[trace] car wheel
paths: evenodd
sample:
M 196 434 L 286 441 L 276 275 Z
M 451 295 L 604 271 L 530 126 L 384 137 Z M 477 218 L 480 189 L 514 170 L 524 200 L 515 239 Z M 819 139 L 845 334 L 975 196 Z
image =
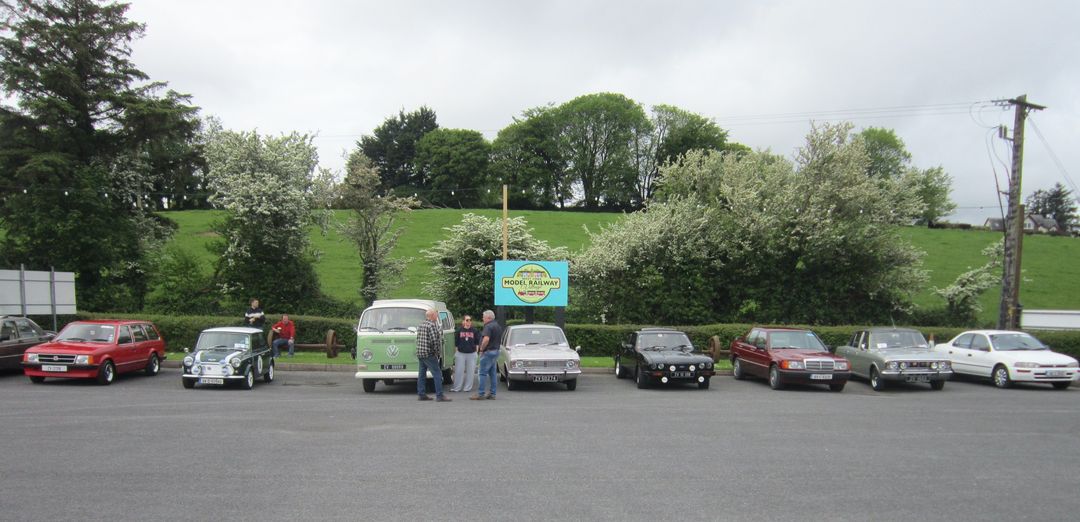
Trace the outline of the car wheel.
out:
M 196 383 L 196 379 L 192 378 L 182 378 L 182 383 L 184 388 L 187 389 L 192 389 L 194 388 Z
M 44 382 L 45 381 L 45 377 L 39 376 L 30 376 L 29 378 L 32 383 L 39 384 Z
M 698 383 L 698 388 L 701 389 L 709 389 L 710 385 L 710 378 L 708 377 L 707 376 L 704 380 Z
M 369 393 L 374 392 L 376 385 L 377 381 L 374 379 L 362 379 L 362 385 L 364 392 Z
M 254 374 L 253 370 L 249 367 L 245 373 L 244 378 L 242 385 L 245 389 L 249 390 L 253 389 L 254 385 Z
M 263 377 L 265 383 L 271 383 L 274 378 L 274 366 L 275 366 L 273 361 L 271 361 L 267 369 L 267 371 Z
M 115 365 L 111 360 L 105 362 L 100 369 L 97 378 L 97 383 L 103 385 L 108 385 L 112 383 L 115 378 Z
M 1009 388 L 1012 384 L 1007 368 L 1003 365 L 998 365 L 994 367 L 992 376 L 994 384 L 999 388 Z
M 885 383 L 877 369 L 871 366 L 869 378 L 873 390 L 878 391 L 883 391 L 885 388 Z
M 841 392 L 845 388 L 846 382 L 847 381 L 844 382 L 828 384 L 831 391 L 836 392 Z
M 768 376 L 768 380 L 770 387 L 774 390 L 778 390 L 783 389 L 784 386 L 780 378 L 780 374 L 776 365 L 771 365 Z
M 615 363 L 614 372 L 617 379 L 625 378 L 621 368 L 621 361 L 619 357 L 615 357 Z
M 739 380 L 744 380 L 745 376 L 743 369 L 741 365 L 741 361 L 739 358 L 735 358 L 732 362 L 733 371 L 733 375 L 734 379 Z
M 499 372 L 497 368 L 497 373 L 499 380 L 500 380 L 504 382 L 509 382 L 508 374 L 508 370 L 504 364 L 503 371 Z
M 649 384 L 649 377 L 644 373 L 642 369 L 639 364 L 636 369 L 635 380 L 636 384 L 639 389 L 644 389 L 648 388 Z
M 942 390 L 945 386 L 945 381 L 943 380 L 938 380 L 936 381 L 931 381 L 930 384 L 932 390 L 938 391 Z
M 159 372 L 160 368 L 160 361 L 156 353 L 152 353 L 145 369 L 145 374 L 148 376 L 154 376 Z
M 577 379 L 573 379 L 575 380 L 571 380 L 565 381 L 566 386 L 568 391 L 572 391 L 576 390 L 577 386 Z
M 513 382 L 509 377 L 508 369 L 503 379 L 506 383 L 507 390 L 511 390 L 520 389 L 520 384 L 516 384 L 514 380 Z
M 1071 382 L 1055 382 L 1051 383 L 1054 388 L 1060 390 L 1065 390 L 1069 388 L 1071 384 Z

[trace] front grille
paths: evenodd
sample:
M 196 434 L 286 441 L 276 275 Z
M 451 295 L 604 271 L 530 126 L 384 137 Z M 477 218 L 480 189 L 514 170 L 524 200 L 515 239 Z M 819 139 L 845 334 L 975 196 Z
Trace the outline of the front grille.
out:
M 809 371 L 834 371 L 835 362 L 830 359 L 807 359 L 805 362 L 805 368 Z
M 45 364 L 74 364 L 76 356 L 68 354 L 43 354 L 39 356 L 39 362 Z
M 930 361 L 909 361 L 905 363 L 908 369 L 928 369 L 932 366 Z
M 524 361 L 524 366 L 527 368 L 549 368 L 562 369 L 566 368 L 566 361 L 557 361 L 545 360 L 543 361 Z

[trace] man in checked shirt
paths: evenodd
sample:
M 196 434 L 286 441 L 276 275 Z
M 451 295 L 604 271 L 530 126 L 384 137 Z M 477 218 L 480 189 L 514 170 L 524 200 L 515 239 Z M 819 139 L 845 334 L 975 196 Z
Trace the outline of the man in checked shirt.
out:
M 433 378 L 437 402 L 448 402 L 452 400 L 443 394 L 442 371 L 439 357 L 443 350 L 443 339 L 441 329 L 437 321 L 437 312 L 430 308 L 425 312 L 426 319 L 418 328 L 416 334 L 416 352 L 419 362 L 417 389 L 418 393 L 418 400 L 422 401 L 431 400 L 426 391 L 426 374 L 429 369 Z

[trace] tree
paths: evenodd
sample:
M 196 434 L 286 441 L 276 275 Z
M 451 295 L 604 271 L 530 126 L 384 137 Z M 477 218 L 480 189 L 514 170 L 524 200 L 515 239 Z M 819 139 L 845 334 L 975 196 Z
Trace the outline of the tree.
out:
M 861 131 L 858 135 L 863 141 L 869 158 L 869 163 L 866 170 L 868 176 L 879 179 L 895 179 L 902 176 L 906 167 L 911 163 L 911 155 L 906 149 L 904 142 L 892 129 L 870 127 Z
M 341 198 L 344 207 L 353 211 L 348 221 L 342 229 L 343 234 L 356 244 L 362 267 L 362 280 L 359 293 L 366 306 L 370 305 L 399 279 L 407 260 L 391 258 L 391 254 L 402 230 L 396 226 L 396 220 L 399 215 L 418 205 L 418 201 L 410 197 L 405 198 L 381 194 L 379 190 L 380 177 L 370 161 L 359 149 L 349 156 L 346 167 L 346 177 L 342 186 Z
M 634 198 L 637 172 L 634 167 L 630 146 L 635 136 L 647 131 L 650 123 L 641 106 L 632 100 L 620 94 L 608 93 L 597 93 L 578 97 L 556 108 L 559 127 L 559 140 L 561 155 L 568 163 L 568 171 L 581 186 L 585 209 L 595 209 L 601 206 L 612 208 L 625 208 L 631 206 Z
M 147 249 L 158 243 L 164 230 L 149 218 L 155 181 L 164 177 L 166 163 L 178 171 L 190 168 L 198 155 L 180 151 L 192 135 L 197 109 L 188 105 L 188 97 L 171 91 L 158 95 L 166 84 L 152 81 L 130 61 L 130 41 L 143 36 L 144 26 L 126 19 L 127 4 L 101 4 L 87 0 L 0 0 L 0 89 L 17 107 L 0 106 L 0 177 L 12 194 L 0 201 L 0 227 L 6 231 L 0 247 L 1 262 L 76 271 L 81 308 L 95 310 L 133 310 L 141 307 L 145 284 Z
M 982 266 L 974 269 L 970 269 L 957 277 L 953 284 L 942 289 L 935 288 L 934 293 L 946 301 L 946 319 L 951 325 L 962 326 L 974 325 L 977 315 L 981 308 L 978 299 L 988 289 L 1000 283 L 1001 279 L 1000 272 L 1001 262 L 1004 251 L 1004 239 L 985 247 L 981 254 L 989 258 L 988 262 Z
M 662 166 L 671 162 L 691 150 L 725 150 L 727 133 L 718 126 L 712 120 L 671 105 L 657 105 L 652 108 L 651 125 L 639 129 L 633 144 L 635 163 L 638 176 L 636 187 L 636 197 L 639 204 L 643 204 L 651 198 Z
M 522 117 L 500 131 L 492 146 L 492 178 L 510 186 L 509 202 L 517 208 L 550 208 L 556 205 L 563 209 L 572 196 L 573 180 L 568 171 L 569 167 L 559 146 L 559 126 L 558 115 L 552 106 L 529 109 L 523 112 Z
M 422 198 L 431 205 L 470 208 L 482 206 L 491 200 L 488 181 L 488 169 L 491 153 L 491 146 L 480 132 L 461 129 L 436 129 L 424 135 L 418 143 L 416 149 L 416 166 L 426 184 L 427 191 Z
M 433 265 L 432 273 L 433 279 L 425 284 L 425 291 L 435 299 L 445 302 L 448 308 L 476 315 L 482 311 L 493 307 L 494 283 L 494 261 L 502 258 L 502 224 L 500 219 L 490 219 L 470 213 L 463 215 L 461 223 L 445 228 L 446 236 L 431 248 L 423 251 L 424 255 Z M 508 219 L 508 259 L 531 260 L 567 260 L 567 250 L 562 247 L 551 247 L 547 242 L 534 238 L 523 216 Z
M 363 154 L 369 158 L 380 175 L 383 189 L 390 190 L 404 186 L 410 193 L 415 188 L 426 188 L 426 182 L 420 175 L 415 165 L 416 145 L 425 134 L 438 128 L 436 113 L 425 105 L 415 111 L 407 113 L 402 109 L 396 117 L 387 118 L 380 126 L 375 129 L 373 135 L 362 137 L 358 145 Z
M 208 130 L 207 147 L 208 178 L 212 204 L 225 211 L 225 218 L 213 228 L 223 237 L 214 247 L 220 255 L 214 276 L 224 293 L 240 303 L 257 296 L 265 304 L 279 309 L 296 308 L 320 296 L 318 281 L 313 268 L 313 255 L 308 237 L 308 227 L 314 224 L 325 225 L 328 214 L 323 203 L 314 201 L 310 190 L 318 160 L 312 136 L 295 133 L 278 136 L 262 136 L 255 132 L 236 132 L 221 129 L 215 121 Z
M 1028 197 L 1025 203 L 1027 212 L 1033 214 L 1050 218 L 1056 222 L 1059 231 L 1067 231 L 1069 226 L 1078 220 L 1076 200 L 1071 190 L 1066 189 L 1061 183 L 1056 183 L 1050 190 L 1037 190 Z
M 898 189 L 901 194 L 912 198 L 919 209 L 914 216 L 915 223 L 932 227 L 942 218 L 950 214 L 956 209 L 956 205 L 950 198 L 952 178 L 940 167 L 921 169 L 910 167 L 905 170 Z

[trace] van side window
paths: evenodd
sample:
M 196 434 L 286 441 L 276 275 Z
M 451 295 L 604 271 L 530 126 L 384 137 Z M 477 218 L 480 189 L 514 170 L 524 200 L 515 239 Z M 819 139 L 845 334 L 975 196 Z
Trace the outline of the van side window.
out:
M 444 330 L 450 330 L 454 329 L 454 323 L 450 317 L 449 312 L 443 311 L 439 313 L 441 328 Z

